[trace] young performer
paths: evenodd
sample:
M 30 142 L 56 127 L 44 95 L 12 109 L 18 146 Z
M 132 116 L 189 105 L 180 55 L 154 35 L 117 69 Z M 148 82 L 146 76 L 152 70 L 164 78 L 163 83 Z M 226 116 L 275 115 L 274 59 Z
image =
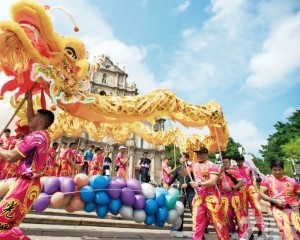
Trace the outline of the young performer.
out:
M 15 148 L 11 150 L 0 149 L 0 157 L 1 161 L 11 162 L 15 162 L 19 161 L 19 165 L 17 169 L 17 178 L 11 190 L 3 198 L 0 203 L 0 239 L 8 239 L 12 240 L 21 239 L 28 239 L 18 227 L 37 198 L 41 190 L 40 178 L 43 173 L 45 164 L 47 159 L 50 140 L 49 133 L 45 130 L 54 122 L 54 114 L 50 111 L 43 109 L 38 110 L 36 114 L 34 114 L 31 92 L 27 92 L 25 97 L 27 98 L 27 117 L 31 133 L 25 136 L 23 141 L 17 144 Z
M 272 171 L 271 175 L 267 175 L 262 181 L 260 187 L 260 195 L 262 199 L 271 203 L 271 211 L 281 235 L 283 240 L 300 239 L 299 209 L 299 203 L 297 200 L 296 195 L 300 195 L 300 187 L 294 179 L 284 175 L 284 163 L 280 160 L 271 160 L 270 167 Z
M 119 148 L 119 152 L 116 157 L 115 160 L 115 165 L 116 165 L 118 169 L 117 170 L 117 176 L 119 177 L 126 178 L 126 167 L 127 169 L 128 161 L 130 159 L 124 159 L 124 155 L 126 147 L 124 146 L 120 146 Z

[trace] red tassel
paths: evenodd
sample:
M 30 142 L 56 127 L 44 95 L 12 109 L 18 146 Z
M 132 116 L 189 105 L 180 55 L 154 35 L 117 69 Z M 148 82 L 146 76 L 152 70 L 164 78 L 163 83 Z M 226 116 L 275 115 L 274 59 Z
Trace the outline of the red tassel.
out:
M 43 109 L 47 109 L 45 96 L 44 93 L 43 88 L 41 91 L 41 108 Z

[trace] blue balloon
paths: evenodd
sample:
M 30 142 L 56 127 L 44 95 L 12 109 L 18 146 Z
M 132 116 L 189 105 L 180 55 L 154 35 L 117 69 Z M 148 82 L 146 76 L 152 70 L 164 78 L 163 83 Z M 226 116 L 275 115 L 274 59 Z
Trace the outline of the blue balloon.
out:
M 157 220 L 161 222 L 165 222 L 168 218 L 168 209 L 165 207 L 161 207 L 163 208 L 159 208 L 155 215 Z
M 84 209 L 86 212 L 90 212 L 94 211 L 96 207 L 96 203 L 92 201 L 93 202 L 89 202 L 85 203 Z
M 164 195 L 161 191 L 160 193 L 156 193 L 155 198 L 156 201 L 158 205 L 158 207 L 164 207 L 166 203 L 165 193 Z
M 143 222 L 147 225 L 152 225 L 155 221 L 155 216 L 153 215 L 147 215 L 145 221 Z
M 80 191 L 80 196 L 83 202 L 84 200 L 85 204 L 87 202 L 91 202 L 94 198 L 95 195 L 94 190 L 91 186 L 85 186 L 81 188 Z
M 165 225 L 165 221 L 160 221 L 157 219 L 155 219 L 154 224 L 158 227 L 163 227 Z
M 94 201 L 95 201 L 97 205 L 102 205 L 100 206 L 107 205 L 109 203 L 110 199 L 107 193 L 108 192 L 103 191 L 100 191 L 96 192 L 94 199 Z
M 102 190 L 107 188 L 109 184 L 109 179 L 103 176 L 99 175 L 93 175 L 95 176 L 91 177 L 89 185 L 94 189 Z
M 104 218 L 107 214 L 109 210 L 107 205 L 103 206 L 98 205 L 96 208 L 96 212 L 97 214 L 100 218 Z
M 149 215 L 155 214 L 158 209 L 158 205 L 156 201 L 152 199 L 148 199 L 146 202 L 144 209 L 148 216 Z
M 122 203 L 120 199 L 111 199 L 108 205 L 109 209 L 110 212 L 114 215 L 118 215 L 120 210 L 122 206 Z
M 164 189 L 166 188 L 159 187 L 157 188 L 155 188 L 155 192 L 156 194 L 160 193 L 166 195 L 168 194 L 168 190 Z

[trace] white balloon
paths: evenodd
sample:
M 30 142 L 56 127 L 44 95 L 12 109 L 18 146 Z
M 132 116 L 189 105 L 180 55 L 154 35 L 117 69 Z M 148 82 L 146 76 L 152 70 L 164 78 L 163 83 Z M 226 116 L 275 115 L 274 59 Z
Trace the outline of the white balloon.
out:
M 149 199 L 154 198 L 155 194 L 155 192 L 154 188 L 151 184 L 147 183 L 142 183 L 141 185 L 143 194 L 146 199 Z
M 179 229 L 182 223 L 182 220 L 180 216 L 175 220 L 175 223 L 174 221 L 173 226 L 176 230 Z
M 180 201 L 176 201 L 175 207 L 174 208 L 177 212 L 180 217 L 184 212 L 184 206 L 182 202 Z
M 120 210 L 119 212 L 122 217 L 128 220 L 132 219 L 133 215 L 133 208 L 129 206 L 123 205 Z
M 146 218 L 146 214 L 144 210 L 134 210 L 133 214 L 133 218 L 135 222 L 140 223 L 144 222 Z
M 175 209 L 171 209 L 170 211 L 169 209 L 167 223 L 172 224 L 175 222 L 175 221 L 179 216 L 176 210 Z

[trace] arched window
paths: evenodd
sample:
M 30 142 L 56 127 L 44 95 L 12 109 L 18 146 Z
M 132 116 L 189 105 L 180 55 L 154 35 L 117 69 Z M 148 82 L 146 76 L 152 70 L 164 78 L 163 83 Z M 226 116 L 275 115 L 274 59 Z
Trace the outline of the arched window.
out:
M 103 90 L 102 90 L 98 93 L 102 96 L 106 96 L 107 95 L 105 91 Z

